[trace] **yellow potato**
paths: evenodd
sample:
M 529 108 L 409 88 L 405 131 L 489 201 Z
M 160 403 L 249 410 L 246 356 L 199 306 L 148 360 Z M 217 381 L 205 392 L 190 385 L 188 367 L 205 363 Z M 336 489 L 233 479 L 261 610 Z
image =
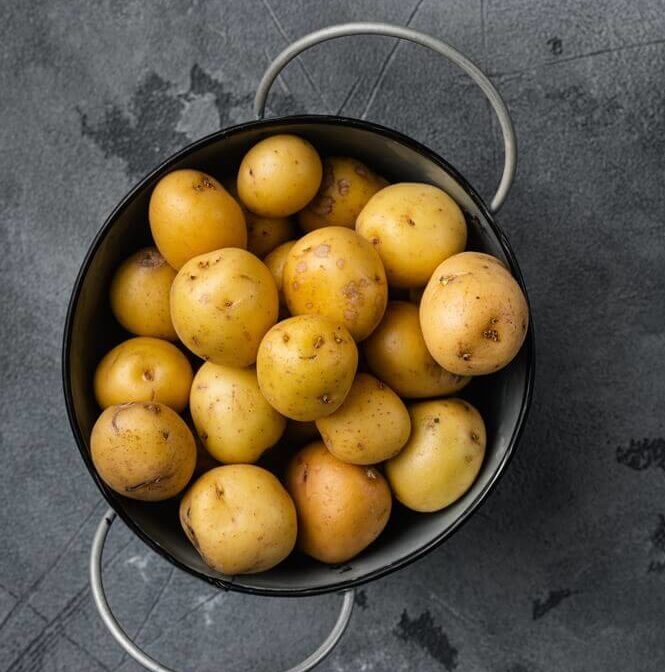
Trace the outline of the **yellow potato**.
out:
M 186 493 L 180 504 L 180 522 L 187 536 L 205 563 L 215 570 L 228 575 L 256 573 L 270 569 L 287 557 L 295 545 L 297 533 L 297 519 L 293 502 L 276 477 L 266 470 L 254 465 L 237 464 L 214 468 L 199 478 Z
M 228 247 L 246 248 L 247 234 L 244 214 L 240 206 L 218 181 L 206 174 L 195 170 L 184 169 L 174 171 L 164 176 L 157 184 L 151 196 L 149 206 L 149 218 L 152 234 L 158 249 L 172 267 L 179 269 L 189 260 L 196 256 L 215 250 Z
M 529 318 L 527 301 L 519 285 L 500 261 L 489 255 L 473 252 L 466 252 L 447 259 L 437 268 L 426 288 L 420 304 L 420 323 L 427 348 L 437 362 L 450 372 L 460 375 L 480 375 L 494 372 L 507 365 L 518 353 L 526 336 Z
M 476 409 L 466 402 L 458 399 L 446 399 L 416 403 L 410 407 L 412 430 L 410 439 L 398 455 L 386 463 L 386 474 L 396 498 L 408 508 L 421 512 L 437 511 L 455 502 L 470 488 L 477 476 L 483 461 L 486 443 L 486 434 L 484 422 Z
M 276 322 L 278 314 L 278 294 L 274 279 L 266 266 L 252 254 L 242 249 L 226 248 L 195 257 L 185 264 L 176 277 L 171 290 L 171 313 L 174 326 L 182 342 L 194 353 L 206 360 L 226 366 L 245 367 L 254 363 L 260 341 L 271 326 Z
M 283 290 L 290 312 L 295 315 L 304 314 L 320 314 L 342 324 L 350 331 L 356 341 L 364 340 L 376 327 L 382 318 L 387 303 L 388 289 L 385 273 L 379 256 L 368 242 L 351 230 L 341 227 L 326 227 L 309 233 L 299 240 L 289 252 L 283 273 Z
M 117 320 L 127 331 L 140 336 L 149 336 L 171 340 L 177 340 L 177 335 L 171 321 L 169 299 L 171 285 L 177 272 L 167 264 L 163 256 L 152 246 L 140 250 L 124 261 L 117 270 L 111 283 L 110 292 L 110 302 L 112 311 Z
M 162 403 L 179 412 L 183 411 L 187 404 L 193 375 L 191 366 L 187 358 L 175 345 L 163 340 L 147 337 L 136 337 L 123 342 L 107 353 L 100 362 L 94 375 L 94 391 L 98 404 L 102 409 L 115 405 L 129 402 L 154 401 Z
M 356 229 L 358 233 L 373 244 L 378 252 L 384 265 L 389 284 L 396 287 L 422 287 L 427 283 L 435 268 L 450 256 L 463 251 L 466 245 L 467 231 L 464 215 L 455 201 L 442 190 L 430 185 L 415 183 L 401 183 L 386 187 L 372 197 L 357 218 Z
M 296 506 L 298 517 L 298 545 L 307 554 L 325 563 L 342 563 L 356 556 L 377 538 L 384 528 L 390 516 L 392 501 L 389 488 L 384 478 L 378 470 L 372 467 L 363 467 L 342 462 L 328 452 L 321 441 L 308 445 L 296 454 L 287 469 L 286 484 Z
M 286 305 L 286 301 L 283 292 L 283 274 L 284 268 L 288 254 L 296 241 L 289 241 L 280 245 L 271 252 L 265 257 L 264 262 L 272 274 L 277 287 L 279 296 L 280 312 L 288 312 Z
M 293 135 L 275 135 L 259 142 L 248 151 L 241 163 L 237 180 L 237 188 L 241 201 L 251 212 L 264 217 L 285 217 L 293 214 L 304 207 L 315 195 L 322 180 L 322 168 L 321 159 L 315 149 L 308 141 Z
M 129 498 L 148 501 L 159 501 L 175 496 L 185 488 L 193 473 L 196 460 L 196 446 L 191 431 L 177 413 L 163 404 L 142 402 L 117 405 L 107 408 L 98 419 L 93 428 L 90 441 L 91 456 L 95 467 L 101 478 L 111 489 Z
M 198 370 L 192 386 L 190 400 L 190 409 L 197 432 L 207 450 L 219 461 L 225 463 L 255 463 L 263 452 L 278 441 L 285 429 L 286 419 L 274 410 L 263 396 L 259 388 L 255 368 L 240 369 L 217 365 L 207 362 Z
M 363 344 L 365 359 L 371 371 L 402 397 L 411 398 L 424 398 L 448 395 L 458 392 L 470 381 L 470 377 L 450 373 L 440 366 L 430 354 L 425 344 L 420 325 L 418 307 L 410 303 L 399 301 L 391 301 L 379 326 Z
M 296 236 L 296 228 L 293 221 L 289 218 L 285 217 L 274 217 L 276 218 L 262 217 L 249 213 L 246 215 L 247 224 L 248 238 L 247 249 L 258 257 L 263 258 L 284 242 L 291 240 Z
M 327 448 L 336 457 L 345 462 L 361 465 L 369 465 L 378 463 L 393 457 L 399 452 L 409 438 L 411 428 L 409 414 L 406 407 L 397 395 L 381 381 L 366 373 L 359 373 L 356 378 L 343 404 L 333 414 L 316 420 L 316 425 Z
M 320 316 L 305 315 L 291 318 L 280 322 L 267 333 L 260 346 L 257 361 L 257 376 L 261 391 L 271 405 L 284 416 L 293 420 L 310 421 L 333 413 L 343 402 L 352 384 L 357 367 L 358 357 L 357 347 L 347 329 Z
M 342 157 L 331 157 L 324 160 L 322 184 L 316 196 L 298 215 L 299 224 L 306 232 L 329 226 L 339 226 L 354 228 L 357 216 L 371 197 L 388 184 L 385 179 L 375 174 L 357 159 Z

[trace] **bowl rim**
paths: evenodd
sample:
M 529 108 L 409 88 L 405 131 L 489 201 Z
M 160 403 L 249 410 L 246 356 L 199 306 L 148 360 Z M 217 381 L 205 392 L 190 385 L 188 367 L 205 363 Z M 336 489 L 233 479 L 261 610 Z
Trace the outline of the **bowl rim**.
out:
M 188 145 L 168 157 L 136 183 L 115 207 L 93 238 L 84 257 L 76 277 L 68 304 L 64 327 L 62 346 L 62 374 L 65 403 L 70 426 L 83 461 L 104 498 L 126 525 L 151 549 L 180 569 L 221 589 L 254 595 L 278 597 L 300 597 L 326 594 L 348 590 L 385 576 L 412 563 L 428 554 L 461 528 L 495 487 L 508 466 L 523 433 L 532 399 L 535 374 L 535 343 L 533 318 L 527 290 L 518 262 L 506 237 L 481 197 L 457 169 L 429 148 L 399 131 L 368 121 L 334 115 L 302 114 L 252 120 L 216 131 Z M 486 484 L 462 514 L 447 528 L 426 543 L 404 556 L 354 579 L 341 579 L 323 586 L 296 588 L 280 588 L 256 587 L 236 582 L 236 576 L 228 580 L 209 576 L 180 562 L 163 546 L 150 536 L 117 504 L 119 497 L 104 484 L 94 468 L 87 446 L 76 416 L 70 378 L 73 323 L 84 281 L 94 257 L 116 220 L 145 186 L 176 163 L 209 144 L 246 131 L 264 127 L 279 128 L 296 124 L 322 124 L 362 129 L 391 139 L 417 152 L 450 174 L 471 198 L 483 214 L 507 259 L 514 276 L 524 293 L 529 309 L 529 326 L 523 347 L 526 355 L 527 377 L 517 420 L 504 455 Z

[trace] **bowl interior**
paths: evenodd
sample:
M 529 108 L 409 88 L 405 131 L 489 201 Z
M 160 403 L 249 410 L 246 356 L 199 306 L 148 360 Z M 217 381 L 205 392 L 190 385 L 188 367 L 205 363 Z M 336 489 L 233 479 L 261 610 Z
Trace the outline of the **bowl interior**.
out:
M 107 488 L 96 475 L 89 456 L 89 436 L 99 412 L 92 393 L 92 378 L 98 360 L 113 346 L 129 335 L 118 326 L 111 314 L 108 299 L 109 282 L 117 265 L 134 251 L 151 242 L 147 216 L 148 201 L 153 186 L 164 173 L 177 168 L 198 168 L 220 179 L 233 175 L 245 150 L 263 137 L 282 132 L 296 133 L 310 140 L 322 154 L 354 155 L 391 181 L 422 181 L 444 188 L 467 213 L 469 224 L 469 248 L 490 253 L 507 262 L 520 282 L 521 276 L 503 235 L 494 226 L 484 205 L 459 174 L 433 153 L 398 133 L 364 122 L 328 117 L 295 117 L 252 123 L 216 133 L 177 154 L 139 184 L 116 209 L 97 236 L 82 267 L 71 302 L 65 336 L 64 363 L 65 390 L 70 419 L 84 460 L 107 500 L 141 538 L 180 567 L 210 581 L 238 590 L 275 594 L 311 594 L 340 589 L 379 576 L 414 559 L 447 537 L 479 504 L 504 467 L 516 443 L 528 406 L 532 378 L 531 331 L 518 357 L 502 372 L 474 381 L 461 395 L 479 408 L 489 430 L 486 457 L 480 473 L 472 488 L 452 506 L 434 514 L 414 514 L 396 504 L 389 524 L 378 540 L 360 555 L 342 566 L 328 567 L 296 553 L 278 567 L 262 574 L 230 577 L 211 571 L 203 562 L 187 540 L 178 523 L 177 501 L 150 504 L 123 498 Z M 272 450 L 287 451 L 283 446 Z

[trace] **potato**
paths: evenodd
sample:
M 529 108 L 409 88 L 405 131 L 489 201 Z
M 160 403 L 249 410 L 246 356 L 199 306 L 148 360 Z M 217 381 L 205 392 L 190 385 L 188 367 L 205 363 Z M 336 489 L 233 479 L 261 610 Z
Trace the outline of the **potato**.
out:
M 421 512 L 433 512 L 448 506 L 457 500 L 471 487 L 477 476 L 483 461 L 486 443 L 485 425 L 478 411 L 468 403 L 459 399 L 444 399 L 417 403 L 410 407 L 412 430 L 410 439 L 399 454 L 386 463 L 386 474 L 396 498 L 410 509 Z
M 323 166 L 323 177 L 320 188 L 316 196 L 298 215 L 298 221 L 305 232 L 329 226 L 341 226 L 353 229 L 358 215 L 371 197 L 388 184 L 386 180 L 375 174 L 361 162 L 348 157 L 330 157 L 325 160 Z
M 518 353 L 525 339 L 529 318 L 527 301 L 518 284 L 501 262 L 492 256 L 474 252 L 465 252 L 450 258 L 438 266 L 426 288 L 420 304 L 420 323 L 427 348 L 437 362 L 450 372 L 460 375 L 480 375 L 494 372 L 507 365 Z
M 390 386 L 399 396 L 409 398 L 424 398 L 448 395 L 458 392 L 470 381 L 470 377 L 461 376 L 448 372 L 437 363 L 427 349 L 420 326 L 418 307 L 410 303 L 399 301 L 391 301 L 379 326 L 363 344 L 363 350 L 368 367 L 379 378 Z
M 264 262 L 273 276 L 278 290 L 280 310 L 280 314 L 283 312 L 288 313 L 286 302 L 283 292 L 283 272 L 288 254 L 296 241 L 289 241 L 280 245 L 271 252 L 265 257 Z
M 407 409 L 399 397 L 381 381 L 366 373 L 359 373 L 356 378 L 344 402 L 333 414 L 316 420 L 316 425 L 327 448 L 334 456 L 345 462 L 361 465 L 375 464 L 395 456 L 401 449 L 409 438 L 411 428 L 409 415 Z
M 241 464 L 217 467 L 202 475 L 186 493 L 180 504 L 180 520 L 185 533 L 206 564 L 217 571 L 228 575 L 257 573 L 272 568 L 289 555 L 295 545 L 297 533 L 297 520 L 294 504 L 285 489 L 271 473 L 257 466 Z
M 207 362 L 198 370 L 192 386 L 190 400 L 190 409 L 197 432 L 207 450 L 219 461 L 225 463 L 252 463 L 257 461 L 265 450 L 272 446 L 279 440 L 286 426 L 286 419 L 274 410 L 263 396 L 259 388 L 255 368 L 241 369 L 217 365 Z
M 357 347 L 346 328 L 320 316 L 304 315 L 287 319 L 279 323 L 268 332 L 260 345 L 257 361 L 257 376 L 261 391 L 271 405 L 283 415 L 293 420 L 310 421 L 333 413 L 343 402 L 352 384 L 358 363 Z
M 318 560 L 328 563 L 342 563 L 356 556 L 377 538 L 384 528 L 390 516 L 392 501 L 389 487 L 380 472 L 374 468 L 348 464 L 336 459 L 320 441 L 308 445 L 295 455 L 287 469 L 286 482 L 287 488 L 295 503 L 298 516 L 298 545 L 307 554 Z
M 286 217 L 295 213 L 306 205 L 315 195 L 320 185 L 322 177 L 322 162 L 315 149 L 308 141 L 293 135 L 282 134 L 267 138 L 254 145 L 243 158 L 238 174 L 237 189 L 242 203 L 254 214 L 265 217 Z
M 151 231 L 157 247 L 169 264 L 179 270 L 187 261 L 198 255 L 226 247 L 246 248 L 247 234 L 244 214 L 241 207 L 219 182 L 212 177 L 196 170 L 183 169 L 174 171 L 161 178 L 152 192 L 149 204 L 149 219 Z
M 252 254 L 242 249 L 226 248 L 195 257 L 186 263 L 178 273 L 171 290 L 171 313 L 174 326 L 182 342 L 193 352 L 207 361 L 227 366 L 244 367 L 254 363 L 260 341 L 271 326 L 276 322 L 278 314 L 278 294 L 274 279 L 266 266 Z
M 185 488 L 193 473 L 196 460 L 196 446 L 191 431 L 175 411 L 160 403 L 133 402 L 109 407 L 99 417 L 92 430 L 90 441 L 91 456 L 95 467 L 102 480 L 113 490 L 129 498 L 148 501 L 159 501 L 175 496 Z
M 290 218 L 284 217 L 274 217 L 276 218 L 262 217 L 249 213 L 246 215 L 248 238 L 247 249 L 258 257 L 263 258 L 281 244 L 296 237 L 296 228 L 294 223 Z
M 130 402 L 155 401 L 167 405 L 177 412 L 182 412 L 187 405 L 193 376 L 192 369 L 187 357 L 174 345 L 166 341 L 148 337 L 136 337 L 123 342 L 115 347 L 104 356 L 97 367 L 94 378 L 94 394 L 101 409 L 114 405 Z
M 437 266 L 450 256 L 463 251 L 466 245 L 467 233 L 465 218 L 460 208 L 448 194 L 434 186 L 416 183 L 401 183 L 386 187 L 372 197 L 357 218 L 356 231 L 375 246 L 384 265 L 388 281 L 391 286 L 408 288 L 424 286 Z
M 171 286 L 177 272 L 170 266 L 156 248 L 148 247 L 140 250 L 124 261 L 115 272 L 110 288 L 110 302 L 112 311 L 117 320 L 127 331 L 140 336 L 150 336 L 174 341 L 178 338 L 171 320 L 169 300 Z
M 379 323 L 386 307 L 388 290 L 385 273 L 379 256 L 368 242 L 351 230 L 341 227 L 326 227 L 309 233 L 295 243 L 288 255 L 283 274 L 283 291 L 291 314 L 320 314 L 342 324 L 348 329 L 357 342 L 367 337 Z

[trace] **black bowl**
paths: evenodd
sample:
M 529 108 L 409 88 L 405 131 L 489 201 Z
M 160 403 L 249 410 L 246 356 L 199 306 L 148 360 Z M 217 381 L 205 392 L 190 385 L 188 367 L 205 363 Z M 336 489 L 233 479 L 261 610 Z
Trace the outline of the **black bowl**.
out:
M 212 134 L 177 153 L 139 183 L 116 208 L 100 230 L 89 249 L 75 283 L 66 320 L 63 348 L 63 380 L 68 415 L 81 456 L 104 497 L 130 528 L 153 549 L 184 570 L 222 588 L 257 594 L 299 596 L 342 590 L 385 575 L 423 556 L 451 535 L 486 498 L 514 452 L 528 413 L 534 376 L 534 346 L 531 326 L 522 350 L 509 366 L 493 375 L 474 381 L 462 394 L 479 408 L 487 424 L 488 442 L 485 460 L 475 484 L 463 497 L 445 510 L 430 514 L 415 514 L 397 505 L 387 527 L 378 540 L 356 558 L 341 566 L 327 566 L 296 553 L 277 567 L 261 574 L 230 577 L 208 569 L 186 538 L 178 523 L 177 502 L 147 503 L 124 498 L 108 488 L 97 475 L 90 458 L 89 443 L 91 429 L 100 412 L 93 395 L 92 384 L 96 364 L 109 349 L 127 336 L 111 315 L 108 297 L 109 280 L 119 263 L 137 249 L 151 242 L 147 214 L 149 197 L 154 185 L 165 173 L 178 168 L 197 168 L 222 179 L 233 174 L 244 153 L 256 142 L 271 134 L 289 132 L 309 139 L 323 154 L 349 155 L 361 159 L 391 181 L 416 181 L 434 184 L 448 192 L 465 211 L 469 224 L 469 248 L 489 252 L 507 263 L 526 295 L 524 283 L 516 260 L 505 237 L 495 223 L 483 201 L 457 171 L 432 151 L 403 135 L 372 123 L 339 117 L 309 115 L 251 122 Z

